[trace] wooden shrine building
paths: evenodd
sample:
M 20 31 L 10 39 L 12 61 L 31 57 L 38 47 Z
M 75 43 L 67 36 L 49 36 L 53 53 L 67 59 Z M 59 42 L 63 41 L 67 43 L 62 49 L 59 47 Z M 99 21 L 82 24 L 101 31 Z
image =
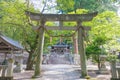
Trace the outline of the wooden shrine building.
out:
M 7 56 L 3 57 L 5 62 L 6 59 L 7 63 L 8 64 L 0 64 L 0 71 L 2 71 L 0 78 L 0 80 L 13 80 L 13 71 L 14 59 L 14 55 L 12 54 L 17 53 L 22 53 L 23 51 L 23 47 L 16 41 L 0 33 L 0 54 L 4 54 L 5 55 L 9 54 L 10 56 L 7 60 L 5 57 Z
M 64 42 L 60 42 L 56 44 L 51 46 L 50 54 L 49 55 L 48 60 L 48 64 L 73 64 L 73 60 L 71 59 L 73 59 L 72 55 L 70 51 L 70 47 L 72 46 L 69 45 L 64 43 Z

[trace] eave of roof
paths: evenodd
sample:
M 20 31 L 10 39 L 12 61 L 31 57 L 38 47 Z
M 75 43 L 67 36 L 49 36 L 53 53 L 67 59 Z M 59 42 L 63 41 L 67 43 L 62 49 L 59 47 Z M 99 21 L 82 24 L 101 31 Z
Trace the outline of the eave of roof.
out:
M 19 50 L 20 49 L 24 49 L 22 45 L 21 47 L 21 44 L 20 44 L 16 41 L 4 35 L 0 34 L 0 37 L 2 41 L 14 48 Z

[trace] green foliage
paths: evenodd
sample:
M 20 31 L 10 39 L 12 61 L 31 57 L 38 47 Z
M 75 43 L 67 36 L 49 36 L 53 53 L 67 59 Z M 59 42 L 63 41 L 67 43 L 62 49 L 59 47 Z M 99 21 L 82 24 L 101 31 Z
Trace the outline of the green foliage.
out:
M 116 62 L 118 57 L 117 55 L 109 54 L 107 57 L 107 61 L 112 62 Z
M 119 28 L 119 24 L 118 20 L 119 22 L 119 17 L 117 16 L 115 12 L 110 11 L 106 11 L 102 13 L 97 15 L 94 19 L 93 18 L 92 25 L 90 25 L 94 27 L 92 27 L 92 31 L 90 32 L 94 32 L 91 34 L 99 34 L 97 35 L 101 34 L 106 36 L 110 38 L 114 36 L 112 35 L 119 35 L 115 32 L 117 31 L 117 33 Z M 112 33 L 114 34 L 109 34 Z
M 70 12 L 74 10 L 74 0 L 56 0 L 57 5 L 57 9 L 61 11 L 62 13 L 65 12 L 65 13 Z
M 25 10 L 27 9 L 26 5 L 21 1 L 19 0 L 15 0 L 10 2 L 8 1 L 1 1 L 1 4 L 0 4 L 2 11 L 1 10 L 0 15 L 3 17 L 0 20 L 0 28 L 3 33 L 12 38 L 16 40 L 17 40 L 22 43 L 25 48 L 26 46 L 27 51 L 28 49 L 29 51 L 34 49 L 35 48 L 36 32 L 34 32 L 32 28 L 30 27 L 32 26 L 29 26 L 27 18 L 25 14 Z M 30 9 L 31 10 L 33 10 L 32 6 Z
M 105 51 L 116 48 L 116 50 L 119 45 L 117 47 L 118 42 L 117 44 L 117 40 L 120 36 L 119 31 L 120 26 L 119 23 L 119 19 L 120 19 L 115 12 L 111 11 L 105 11 L 103 12 L 98 14 L 91 22 L 87 23 L 83 23 L 83 25 L 88 26 L 92 26 L 91 31 L 89 33 L 89 42 L 87 44 L 86 49 L 86 53 L 88 57 L 88 58 L 92 56 L 93 60 L 98 63 L 98 68 L 100 64 L 100 55 L 102 54 L 106 54 L 107 52 Z M 112 56 L 111 53 L 109 57 L 108 55 L 108 60 L 112 61 L 116 60 L 116 56 Z M 102 46 L 102 48 L 99 47 Z
M 86 48 L 86 52 L 87 58 L 93 57 L 92 58 L 93 61 L 98 63 L 98 67 L 100 70 L 100 62 L 101 64 L 100 57 L 101 54 L 106 54 L 106 52 L 103 47 L 103 46 L 106 42 L 106 40 L 104 39 L 107 39 L 103 37 L 105 36 L 101 36 L 97 35 L 93 40 L 94 41 L 92 41 L 88 44 Z M 101 48 L 101 46 L 102 46 L 102 47 Z
M 0 14 L 2 14 L 2 19 L 0 20 L 1 26 L 0 24 L 1 31 L 2 31 L 7 35 L 11 37 L 14 37 L 14 39 L 17 39 L 17 37 L 15 38 L 14 36 L 19 36 L 17 34 L 18 30 L 19 30 L 23 29 L 19 27 L 21 27 L 23 23 L 22 20 L 24 20 L 25 16 L 22 15 L 24 15 L 24 11 L 23 13 L 24 9 L 21 7 L 26 7 L 21 3 L 18 4 L 18 1 L 10 2 L 2 1 L 0 6 L 2 7 L 2 12 L 1 10 Z M 19 8 L 21 9 L 18 9 Z
M 74 5 L 75 9 L 79 9 L 77 8 L 82 9 L 86 9 L 90 11 L 97 11 L 96 8 L 97 10 L 98 6 L 100 6 L 100 5 L 99 1 L 93 0 L 75 0 L 75 4 Z
M 117 11 L 117 8 L 114 4 L 118 2 L 118 1 L 113 0 L 115 1 L 111 0 L 56 0 L 57 4 L 57 9 L 61 11 L 63 13 L 67 13 L 73 11 L 77 12 L 75 11 L 78 9 L 85 9 L 90 11 L 88 12 L 93 12 L 98 11 L 99 12 L 103 12 L 107 10 L 113 11 Z
M 103 52 L 100 52 L 104 49 L 99 47 L 103 45 L 106 43 L 106 39 L 105 36 L 100 36 L 96 35 L 96 37 L 92 40 L 94 41 L 92 41 L 87 45 L 86 49 L 86 53 L 88 57 L 91 55 L 99 55 Z M 105 51 L 102 53 L 105 54 Z
M 107 42 L 107 37 L 103 35 L 96 35 L 96 37 L 94 37 L 93 44 L 98 45 L 98 46 L 101 45 L 105 44 L 106 40 Z
M 89 12 L 88 10 L 84 9 L 77 9 L 76 12 L 72 11 L 67 14 L 85 14 Z
M 97 36 L 104 36 L 103 39 L 104 37 L 106 41 L 106 45 L 105 43 L 104 46 L 106 49 L 111 48 L 109 49 L 115 48 L 119 48 L 119 42 L 118 44 L 117 40 L 120 36 L 120 32 L 119 31 L 120 27 L 119 22 L 120 19 L 115 12 L 111 11 L 106 11 L 104 12 L 99 14 L 91 21 L 93 22 L 87 23 L 83 23 L 87 25 L 88 24 L 90 26 L 92 26 L 92 28 L 90 32 L 89 33 L 90 42 L 92 40 Z
M 86 49 L 86 53 L 89 57 L 91 54 L 95 54 L 96 55 L 101 53 L 101 50 L 98 45 L 91 44 L 87 46 Z

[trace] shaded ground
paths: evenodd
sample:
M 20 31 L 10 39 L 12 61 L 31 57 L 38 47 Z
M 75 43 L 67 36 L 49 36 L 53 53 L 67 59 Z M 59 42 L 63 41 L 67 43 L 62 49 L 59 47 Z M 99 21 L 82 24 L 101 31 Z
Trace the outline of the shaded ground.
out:
M 31 78 L 34 73 L 33 71 L 25 71 L 21 73 L 14 73 L 14 80 L 87 80 L 85 79 L 81 79 L 80 76 L 81 75 L 80 72 L 80 68 L 79 66 L 71 65 L 64 65 L 60 64 L 62 65 L 42 65 L 42 73 L 41 77 L 34 79 Z M 88 66 L 88 74 L 93 78 L 90 80 L 110 80 L 110 74 L 105 75 L 97 74 L 96 75 L 97 67 L 95 66 Z

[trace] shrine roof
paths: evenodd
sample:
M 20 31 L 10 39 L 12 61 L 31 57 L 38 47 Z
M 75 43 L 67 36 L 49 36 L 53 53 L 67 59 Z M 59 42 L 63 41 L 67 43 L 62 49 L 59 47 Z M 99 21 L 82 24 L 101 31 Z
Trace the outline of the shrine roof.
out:
M 24 49 L 22 45 L 21 47 L 21 44 L 19 42 L 12 39 L 2 34 L 0 34 L 0 50 L 11 50 L 9 49 L 17 50 Z
M 56 44 L 52 46 L 57 48 L 60 47 L 66 48 L 64 47 L 71 47 L 69 45 L 63 42 L 59 42 Z
M 67 44 L 63 42 L 59 42 L 55 45 L 67 45 Z
M 54 45 L 52 46 L 57 48 L 60 47 L 66 48 L 64 47 L 69 47 L 69 45 Z

